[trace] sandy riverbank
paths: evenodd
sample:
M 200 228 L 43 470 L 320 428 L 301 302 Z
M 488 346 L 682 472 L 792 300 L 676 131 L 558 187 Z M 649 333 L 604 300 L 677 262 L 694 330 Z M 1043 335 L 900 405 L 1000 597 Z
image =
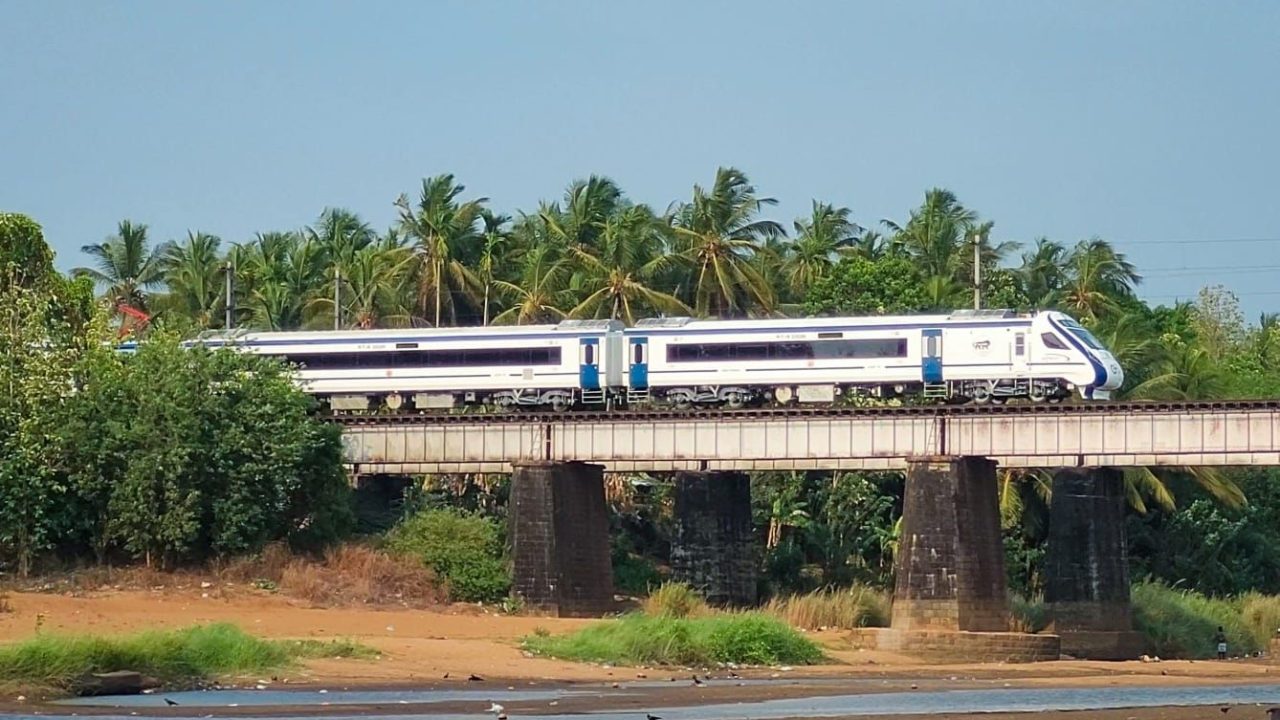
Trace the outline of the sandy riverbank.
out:
M 479 689 L 465 679 L 471 672 L 485 677 L 484 687 L 595 685 L 604 688 L 678 679 L 667 687 L 650 687 L 623 698 L 579 698 L 562 703 L 554 712 L 573 712 L 614 707 L 618 709 L 896 690 L 988 689 L 1010 687 L 1049 687 L 1176 686 L 1275 682 L 1280 670 L 1260 661 L 1167 661 L 1162 663 L 1062 661 L 1031 664 L 966 664 L 930 665 L 888 653 L 850 650 L 840 632 L 812 633 L 835 663 L 786 671 L 763 669 L 740 672 L 744 677 L 770 679 L 768 683 L 738 687 L 731 683 L 705 688 L 690 688 L 686 672 L 659 669 L 602 667 L 525 656 L 518 641 L 540 627 L 554 633 L 570 631 L 591 621 L 502 615 L 465 605 L 430 611 L 403 609 L 318 609 L 262 591 L 211 589 L 107 591 L 76 596 L 17 592 L 8 596 L 12 611 L 0 615 L 0 642 L 19 640 L 38 631 L 106 634 L 215 622 L 231 622 L 256 635 L 271 638 L 352 638 L 378 649 L 383 657 L 373 661 L 317 660 L 281 677 L 279 687 L 446 687 Z M 1174 719 L 1207 717 L 1205 709 L 1167 709 L 1061 713 L 1062 717 Z M 545 703 L 509 703 L 510 710 L 524 714 L 546 714 Z M 1240 708 L 1235 716 L 1263 716 L 1259 708 Z M 1001 718 L 1029 718 L 1033 715 L 1011 714 Z

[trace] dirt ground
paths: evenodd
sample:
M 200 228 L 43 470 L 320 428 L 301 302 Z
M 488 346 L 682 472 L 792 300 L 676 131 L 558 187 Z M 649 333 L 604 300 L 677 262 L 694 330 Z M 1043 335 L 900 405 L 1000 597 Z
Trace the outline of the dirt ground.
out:
M 1161 663 L 1064 661 L 1029 664 L 968 664 L 930 665 L 889 653 L 850 650 L 841 632 L 811 633 L 837 664 L 793 669 L 740 670 L 743 677 L 770 678 L 777 682 L 736 688 L 731 682 L 699 689 L 690 687 L 687 670 L 611 667 L 531 657 L 521 651 L 518 640 L 540 627 L 554 633 L 570 631 L 591 621 L 502 615 L 471 606 L 457 606 L 441 611 L 354 608 L 318 609 L 262 591 L 213 587 L 181 590 L 111 591 L 83 594 L 10 593 L 11 612 L 0 613 L 0 643 L 23 639 L 38 631 L 108 634 L 212 622 L 230 622 L 257 636 L 273 638 L 353 638 L 382 652 L 378 660 L 320 660 L 280 677 L 282 685 L 337 688 L 389 686 L 444 687 L 467 683 L 468 674 L 482 675 L 488 687 L 600 683 L 601 688 L 677 678 L 669 687 L 651 688 L 638 696 L 566 700 L 557 708 L 509 703 L 510 714 L 525 714 L 749 700 L 869 691 L 965 689 L 1001 687 L 1078 687 L 1274 683 L 1280 670 L 1261 661 L 1165 661 Z M 1173 708 L 1106 712 L 1033 714 L 1037 718 L 1055 715 L 1106 720 L 1177 720 L 1221 716 L 1218 708 Z M 1230 717 L 1266 717 L 1261 708 L 1233 708 Z M 1032 714 L 1006 714 L 1007 719 L 1032 718 Z M 723 677 L 727 671 L 712 671 L 710 675 Z M 832 681 L 850 679 L 850 685 Z

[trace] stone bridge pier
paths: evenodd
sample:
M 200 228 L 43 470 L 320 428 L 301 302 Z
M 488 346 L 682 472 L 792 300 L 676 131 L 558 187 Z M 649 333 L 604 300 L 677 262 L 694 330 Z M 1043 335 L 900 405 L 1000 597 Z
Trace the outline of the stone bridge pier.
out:
M 854 632 L 853 643 L 945 661 L 1001 661 L 1020 662 L 1057 659 L 1060 653 L 1057 636 L 1010 632 L 1004 553 L 1000 524 L 995 461 L 980 457 L 931 457 L 912 459 L 907 471 L 899 546 L 895 558 L 895 581 L 891 628 Z
M 674 580 L 686 583 L 698 590 L 713 604 L 746 606 L 756 603 L 758 558 L 752 520 L 750 479 L 745 472 L 679 472 L 674 475 L 674 503 L 675 531 L 671 551 L 672 576 Z
M 576 462 L 544 462 L 516 465 L 513 472 L 509 505 L 509 533 L 513 559 L 513 582 L 515 594 L 531 607 L 562 616 L 597 616 L 613 610 L 613 587 L 609 540 L 609 525 L 604 493 L 603 466 Z
M 1114 469 L 1072 469 L 1059 469 L 1053 477 L 1047 550 L 1045 598 L 1052 620 L 1052 630 L 1061 637 L 1062 653 L 1076 657 L 1105 660 L 1133 659 L 1144 652 L 1147 641 L 1132 627 L 1125 521 L 1126 498 L 1122 472 Z

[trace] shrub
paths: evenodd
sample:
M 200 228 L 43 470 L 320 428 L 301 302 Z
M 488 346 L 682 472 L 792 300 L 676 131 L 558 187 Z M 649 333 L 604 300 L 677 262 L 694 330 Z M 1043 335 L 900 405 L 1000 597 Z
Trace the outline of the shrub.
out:
M 388 534 L 387 547 L 395 552 L 415 557 L 446 581 L 450 597 L 457 600 L 495 602 L 506 596 L 510 586 L 510 576 L 504 560 L 497 525 L 486 518 L 449 509 L 435 509 L 424 511 L 405 519 Z
M 828 628 L 852 629 L 862 627 L 883 627 L 889 624 L 891 604 L 890 598 L 882 591 L 862 586 L 855 586 L 841 590 L 830 589 L 772 599 L 765 608 L 766 612 L 776 616 L 792 626 L 809 629 Z
M 551 636 L 536 634 L 524 639 L 524 647 L 535 653 L 569 660 L 631 664 L 661 664 L 687 666 L 709 666 L 715 663 L 766 664 L 810 664 L 822 659 L 822 653 L 814 643 L 777 619 L 760 613 L 720 613 L 691 618 L 637 614 L 591 625 L 569 635 Z
M 54 691 L 67 691 L 85 674 L 132 670 L 156 678 L 167 684 L 191 682 L 224 674 L 260 672 L 288 666 L 294 659 L 303 657 L 368 656 L 369 650 L 351 642 L 324 643 L 317 641 L 266 641 L 251 637 L 233 625 L 215 624 L 168 631 L 150 631 L 126 637 L 107 637 L 40 634 L 29 640 L 0 648 L 0 677 L 9 689 Z
M 1033 598 L 1029 599 L 1016 593 L 1010 596 L 1010 630 L 1014 632 L 1037 633 L 1045 629 L 1049 623 L 1049 618 L 1046 606 L 1041 598 Z
M 646 615 L 653 617 L 686 618 L 704 615 L 709 612 L 709 608 L 701 595 L 687 584 L 669 582 L 661 585 L 644 600 L 643 611 Z
M 1224 628 L 1231 652 L 1254 652 L 1260 647 L 1242 619 L 1237 601 L 1209 598 L 1194 592 L 1175 590 L 1158 583 L 1145 582 L 1134 586 L 1132 592 L 1135 627 L 1146 635 L 1152 644 L 1154 653 L 1163 657 L 1204 658 L 1214 656 L 1217 650 L 1213 639 L 1219 625 Z

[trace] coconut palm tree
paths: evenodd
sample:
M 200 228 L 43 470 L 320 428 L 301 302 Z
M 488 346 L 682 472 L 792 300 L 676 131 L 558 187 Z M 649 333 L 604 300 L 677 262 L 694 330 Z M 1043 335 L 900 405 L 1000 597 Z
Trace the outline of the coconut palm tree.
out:
M 1065 280 L 1059 293 L 1058 305 L 1086 320 L 1095 319 L 1116 307 L 1115 299 L 1132 296 L 1134 288 L 1141 280 L 1133 264 L 1107 242 L 1099 238 L 1093 238 L 1079 243 L 1068 255 L 1065 270 Z
M 566 298 L 565 288 L 569 275 L 569 268 L 557 255 L 557 248 L 548 244 L 538 244 L 524 250 L 519 257 L 519 271 L 514 281 L 496 280 L 493 288 L 512 304 L 508 308 L 494 317 L 495 324 L 515 324 L 520 325 L 556 322 L 565 318 L 568 313 L 563 309 Z
M 1022 264 L 1018 271 L 1025 292 L 1033 307 L 1041 308 L 1050 306 L 1059 298 L 1059 294 L 1066 280 L 1065 267 L 1067 260 L 1067 249 L 1062 245 L 1042 237 L 1037 239 L 1031 251 L 1022 254 Z
M 147 237 L 147 225 L 121 220 L 115 234 L 99 244 L 82 246 L 81 251 L 93 260 L 93 267 L 81 267 L 73 270 L 74 275 L 90 277 L 96 285 L 104 287 L 104 295 L 114 308 L 122 304 L 144 311 L 148 308 L 148 291 L 162 285 L 165 273 L 164 260 L 169 248 L 165 243 L 152 249 Z
M 784 250 L 781 266 L 783 277 L 793 296 L 802 296 L 807 288 L 830 271 L 838 255 L 854 248 L 859 236 L 865 230 L 850 220 L 851 210 L 846 207 L 837 207 L 813 200 L 810 218 L 794 221 L 795 239 Z
M 660 290 L 654 281 L 675 263 L 675 259 L 665 251 L 664 225 L 647 206 L 639 205 L 623 210 L 606 219 L 595 248 L 571 247 L 569 259 L 575 267 L 576 289 L 586 295 L 569 313 L 570 317 L 622 319 L 630 325 L 643 316 L 659 313 L 668 314 L 689 314 L 691 310 L 674 295 Z
M 488 198 L 458 201 L 466 187 L 456 183 L 452 174 L 444 174 L 423 180 L 417 204 L 411 204 L 406 195 L 401 195 L 396 204 L 399 209 L 401 228 L 416 244 L 419 308 L 439 326 L 446 317 L 454 324 L 459 316 L 457 300 L 476 299 L 481 282 L 471 269 L 483 241 L 480 233 L 481 213 Z
M 565 190 L 563 211 L 558 203 L 545 206 L 540 211 L 549 238 L 561 244 L 567 249 L 587 249 L 595 247 L 606 223 L 624 204 L 622 192 L 615 182 L 608 178 L 594 175 L 584 180 L 575 181 Z
M 481 212 L 483 227 L 483 239 L 476 267 L 476 274 L 482 285 L 482 325 L 488 325 L 490 320 L 490 307 L 491 293 L 497 272 L 506 259 L 505 255 L 510 247 L 510 235 L 505 228 L 511 220 L 509 216 L 492 212 L 486 209 Z
M 939 188 L 928 190 L 921 208 L 912 211 L 907 222 L 902 226 L 887 220 L 882 222 L 894 233 L 894 241 L 902 246 L 906 252 L 917 261 L 925 275 L 943 277 L 955 277 L 965 259 L 960 256 L 970 240 L 970 232 L 978 223 L 978 213 L 965 208 L 951 191 Z
M 391 234 L 383 240 L 359 249 L 348 260 L 340 278 L 342 285 L 337 296 L 341 304 L 341 318 L 350 325 L 360 329 L 408 325 L 412 316 L 412 296 L 402 292 L 412 269 L 413 256 L 410 249 L 399 244 L 395 235 Z M 320 317 L 334 318 L 334 278 L 330 277 L 328 285 L 323 293 L 311 300 L 310 307 L 320 311 Z
M 213 235 L 189 231 L 185 243 L 171 244 L 163 260 L 164 276 L 169 291 L 164 298 L 164 304 L 169 308 L 191 319 L 201 328 L 213 327 L 217 319 L 218 306 L 224 302 L 226 263 L 219 251 L 220 239 Z
M 241 288 L 238 294 L 244 300 L 237 303 L 247 312 L 250 326 L 272 330 L 290 330 L 302 327 L 312 316 L 307 307 L 324 286 L 328 270 L 326 253 L 318 243 L 300 233 L 260 233 L 253 242 L 236 248 L 231 255 Z
M 709 191 L 695 185 L 692 200 L 676 208 L 674 229 L 678 250 L 689 271 L 688 287 L 696 313 L 706 316 L 729 317 L 753 313 L 772 313 L 776 302 L 775 292 L 751 261 L 762 242 L 786 234 L 778 222 L 758 219 L 758 214 L 764 206 L 777 204 L 773 198 L 760 198 L 744 173 L 736 169 L 722 167 L 717 172 L 714 183 Z

